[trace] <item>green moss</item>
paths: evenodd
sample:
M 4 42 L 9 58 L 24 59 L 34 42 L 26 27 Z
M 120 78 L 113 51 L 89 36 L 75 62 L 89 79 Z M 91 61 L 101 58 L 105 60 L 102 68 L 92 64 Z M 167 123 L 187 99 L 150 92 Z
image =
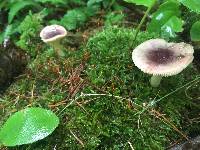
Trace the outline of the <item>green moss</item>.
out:
M 18 42 L 17 40 L 17 45 L 30 55 L 30 56 L 35 57 L 38 53 L 38 49 L 41 43 L 41 40 L 39 36 L 38 36 L 42 28 L 42 22 L 43 24 L 42 18 L 43 20 L 44 16 L 43 12 L 39 13 L 33 14 L 30 12 L 20 24 L 18 28 L 19 34 L 20 32 L 20 38 Z
M 199 104 L 195 103 L 195 99 L 191 99 L 186 96 L 185 91 L 191 85 L 192 89 L 187 91 L 189 95 L 196 96 L 193 88 L 198 83 L 188 85 L 183 88 L 179 88 L 193 79 L 198 75 L 192 66 L 182 72 L 179 75 L 163 79 L 160 88 L 152 88 L 149 83 L 149 76 L 141 72 L 138 68 L 134 66 L 131 57 L 131 53 L 135 46 L 144 41 L 151 38 L 155 38 L 157 36 L 143 32 L 139 33 L 138 37 L 135 43 L 132 41 L 135 31 L 131 29 L 113 27 L 115 28 L 107 28 L 97 33 L 89 39 L 87 46 L 76 52 L 69 52 L 66 58 L 60 59 L 53 57 L 52 50 L 47 50 L 42 54 L 38 55 L 34 61 L 30 63 L 25 75 L 16 81 L 7 91 L 2 97 L 0 115 L 4 116 L 0 121 L 1 125 L 13 111 L 19 110 L 27 106 L 38 106 L 51 109 L 59 115 L 61 123 L 54 133 L 48 137 L 30 145 L 20 146 L 13 149 L 52 149 L 55 147 L 58 149 L 130 149 L 130 143 L 136 149 L 150 150 L 163 149 L 171 142 L 183 137 L 164 119 L 166 119 L 176 126 L 182 132 L 187 134 L 192 131 L 200 132 L 200 127 L 193 123 L 194 128 L 186 128 L 186 122 L 183 118 L 186 111 L 194 115 L 199 109 Z M 70 92 L 70 88 L 77 85 L 82 80 L 87 82 L 82 89 L 80 87 L 73 98 Z M 84 65 L 84 69 L 80 73 L 76 72 L 75 78 L 70 78 L 80 64 Z M 144 111 L 147 105 L 161 98 L 161 100 Z M 84 57 L 90 52 L 90 59 L 88 60 Z M 174 91 L 175 91 L 165 98 L 162 97 Z M 163 115 L 152 113 L 156 111 Z M 194 111 L 189 110 L 194 108 Z
M 132 78 L 133 73 L 133 65 L 131 57 L 133 48 L 137 45 L 149 39 L 157 37 L 156 36 L 156 35 L 143 32 L 139 33 L 137 40 L 133 43 L 133 41 L 135 34 L 135 30 L 131 29 L 121 28 L 116 27 L 112 28 L 113 27 L 105 29 L 101 32 L 90 38 L 87 45 L 87 49 L 91 54 L 91 58 L 89 62 L 89 66 L 87 70 L 86 70 L 88 75 L 90 78 L 92 83 L 97 84 L 105 84 L 108 82 L 113 82 L 118 83 L 116 87 L 124 88 L 120 86 L 122 81 L 128 83 L 128 79 Z M 118 79 L 116 78 L 119 77 Z

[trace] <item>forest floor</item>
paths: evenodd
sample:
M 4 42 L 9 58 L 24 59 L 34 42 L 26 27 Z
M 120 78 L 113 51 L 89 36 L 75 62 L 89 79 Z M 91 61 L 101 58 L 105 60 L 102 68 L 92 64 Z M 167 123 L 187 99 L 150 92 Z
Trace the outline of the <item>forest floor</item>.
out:
M 105 28 L 101 27 L 101 20 L 98 20 L 94 25 L 96 29 L 89 31 L 82 32 L 80 41 L 77 45 L 77 37 L 69 47 L 69 42 L 62 41 L 66 48 L 66 54 L 63 58 L 56 57 L 53 50 L 44 44 L 39 48 L 40 52 L 35 59 L 31 60 L 22 74 L 15 78 L 11 85 L 7 88 L 0 98 L 0 125 L 2 125 L 10 115 L 17 111 L 27 107 L 40 107 L 52 110 L 59 116 L 60 120 L 59 127 L 51 135 L 44 139 L 33 144 L 20 146 L 13 148 L 2 147 L 2 149 L 17 149 L 21 150 L 26 149 L 36 150 L 47 149 L 45 150 L 54 149 L 60 150 L 67 149 L 132 149 L 155 150 L 169 148 L 178 143 L 200 134 L 200 120 L 199 116 L 200 104 L 200 78 L 198 70 L 192 64 L 182 72 L 175 76 L 163 78 L 161 85 L 157 88 L 152 88 L 149 83 L 150 76 L 140 71 L 133 63 L 131 57 L 132 50 L 139 44 L 151 38 L 157 38 L 159 36 L 145 32 L 139 32 L 137 39 L 133 42 L 135 31 L 131 28 L 113 26 Z

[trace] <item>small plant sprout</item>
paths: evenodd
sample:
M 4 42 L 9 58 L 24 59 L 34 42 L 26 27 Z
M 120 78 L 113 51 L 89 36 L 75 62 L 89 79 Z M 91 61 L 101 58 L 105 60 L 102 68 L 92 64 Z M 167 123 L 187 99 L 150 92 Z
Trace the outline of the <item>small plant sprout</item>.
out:
M 64 56 L 64 52 L 63 51 L 64 47 L 62 46 L 60 42 L 62 38 L 63 39 L 67 34 L 67 32 L 65 28 L 59 25 L 49 25 L 51 26 L 47 26 L 41 30 L 43 31 L 40 32 L 40 36 L 42 40 L 46 43 L 48 43 L 53 47 L 56 52 L 58 56 Z
M 152 39 L 147 41 L 146 41 L 135 48 L 132 53 L 132 58 L 134 63 L 139 69 L 145 73 L 152 74 L 150 81 L 152 87 L 158 87 L 163 76 L 170 76 L 175 75 L 179 73 L 184 69 L 192 62 L 194 57 L 193 56 L 194 50 L 192 46 L 188 44 L 182 42 L 180 43 L 169 43 L 162 39 Z

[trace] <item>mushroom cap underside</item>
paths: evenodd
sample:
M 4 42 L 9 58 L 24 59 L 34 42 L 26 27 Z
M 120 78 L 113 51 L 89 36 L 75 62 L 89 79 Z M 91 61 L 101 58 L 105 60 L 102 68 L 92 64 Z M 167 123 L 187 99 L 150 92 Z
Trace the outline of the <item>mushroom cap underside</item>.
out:
M 48 43 L 59 40 L 60 39 L 61 39 L 67 35 L 67 32 L 65 28 L 59 25 L 49 25 L 51 26 L 47 26 L 41 30 L 43 31 L 40 32 L 40 36 L 42 40 L 46 43 Z

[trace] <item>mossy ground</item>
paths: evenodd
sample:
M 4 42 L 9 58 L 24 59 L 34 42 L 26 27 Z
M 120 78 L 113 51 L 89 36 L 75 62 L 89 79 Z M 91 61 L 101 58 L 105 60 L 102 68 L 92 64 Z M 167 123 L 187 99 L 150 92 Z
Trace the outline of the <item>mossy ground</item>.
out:
M 18 77 L 14 83 L 10 86 L 1 98 L 0 113 L 2 117 L 0 120 L 1 125 L 11 114 L 26 107 L 32 106 L 41 107 L 53 110 L 60 117 L 60 126 L 48 137 L 30 145 L 26 145 L 7 149 L 27 149 L 36 150 L 47 149 L 45 150 L 54 149 L 60 150 L 67 149 L 131 149 L 131 147 L 137 150 L 155 150 L 164 149 L 177 141 L 186 139 L 186 135 L 200 134 L 200 127 L 198 117 L 200 108 L 199 97 L 200 78 L 198 73 L 192 65 L 176 76 L 164 78 L 159 88 L 152 88 L 149 84 L 149 75 L 142 73 L 133 63 L 131 59 L 132 48 L 146 40 L 158 37 L 156 35 L 140 32 L 136 41 L 133 43 L 135 31 L 131 29 L 114 27 L 110 27 L 98 32 L 88 40 L 87 44 L 83 45 L 76 51 L 68 51 L 65 58 L 56 58 L 52 50 L 48 47 L 31 62 L 29 64 L 24 74 Z

